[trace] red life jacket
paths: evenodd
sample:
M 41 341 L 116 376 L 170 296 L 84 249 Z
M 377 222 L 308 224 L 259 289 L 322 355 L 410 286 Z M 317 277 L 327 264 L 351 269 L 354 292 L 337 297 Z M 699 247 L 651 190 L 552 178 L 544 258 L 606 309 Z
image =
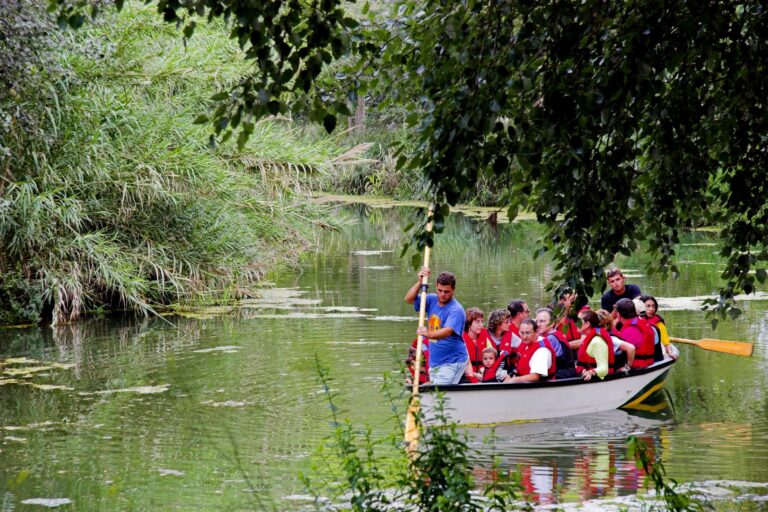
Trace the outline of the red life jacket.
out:
M 490 368 L 485 368 L 483 374 L 482 382 L 498 382 L 496 378 L 496 373 L 499 367 L 502 362 L 502 358 L 498 356 L 495 362 Z
M 429 345 L 428 338 L 424 337 L 422 340 L 422 353 L 421 360 L 424 362 L 426 374 L 426 377 L 420 375 L 420 382 L 423 377 L 425 383 L 428 379 L 429 369 Z M 417 346 L 418 338 L 413 340 L 411 347 L 415 349 Z M 413 369 L 411 369 L 412 376 L 414 373 Z
M 482 367 L 482 351 L 489 346 L 488 344 L 490 341 L 488 337 L 488 333 L 486 329 L 482 329 L 478 336 L 476 342 L 469 337 L 468 332 L 465 331 L 462 336 L 466 346 L 470 361 L 473 367 L 473 372 L 478 372 L 480 367 Z
M 527 375 L 531 373 L 530 364 L 530 360 L 536 350 L 543 347 L 549 351 L 551 356 L 551 363 L 549 368 L 547 377 L 542 377 L 542 379 L 551 378 L 556 372 L 556 354 L 548 341 L 544 339 L 540 339 L 538 342 L 532 343 L 522 343 L 518 349 L 519 359 L 516 368 L 517 374 L 521 376 Z
M 608 374 L 614 373 L 615 356 L 612 341 L 608 333 L 603 328 L 591 328 L 587 333 L 585 338 L 578 350 L 576 366 L 578 372 L 581 373 L 585 370 L 592 369 L 597 367 L 596 360 L 588 354 L 587 349 L 592 340 L 597 336 L 603 339 L 607 345 L 608 351 Z
M 636 317 L 625 323 L 619 335 L 622 335 L 626 330 L 635 329 L 640 331 L 642 335 L 642 342 L 636 349 L 635 358 L 632 367 L 633 369 L 640 368 L 644 368 L 651 365 L 654 361 L 654 341 L 655 337 L 652 329 L 646 320 L 640 317 Z
M 556 330 L 565 335 L 566 341 L 570 341 L 580 339 L 581 335 L 576 324 L 574 320 L 568 317 L 564 317 L 557 326 Z

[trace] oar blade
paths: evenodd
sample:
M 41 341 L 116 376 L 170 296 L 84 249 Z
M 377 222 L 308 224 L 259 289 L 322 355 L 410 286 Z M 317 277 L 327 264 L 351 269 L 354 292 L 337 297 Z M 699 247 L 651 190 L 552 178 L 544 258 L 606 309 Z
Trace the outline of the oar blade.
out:
M 721 352 L 735 355 L 748 357 L 752 355 L 754 344 L 745 342 L 728 340 L 708 339 L 701 339 L 698 343 L 700 347 L 709 350 Z
M 411 397 L 407 413 L 404 439 L 406 450 L 411 458 L 415 456 L 417 449 L 419 435 L 419 431 L 417 423 L 417 416 L 419 412 L 420 404 L 420 400 L 418 394 Z

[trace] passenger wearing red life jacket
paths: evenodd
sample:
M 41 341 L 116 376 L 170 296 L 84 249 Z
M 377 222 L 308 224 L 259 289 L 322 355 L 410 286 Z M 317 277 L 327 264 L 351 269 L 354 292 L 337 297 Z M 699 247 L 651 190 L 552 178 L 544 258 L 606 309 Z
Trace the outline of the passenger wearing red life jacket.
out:
M 576 366 L 577 370 L 584 380 L 590 380 L 595 376 L 601 379 L 614 372 L 615 359 L 612 340 L 607 330 L 601 327 L 601 320 L 596 312 L 589 310 L 582 314 L 583 323 L 581 330 L 585 336 L 583 341 L 578 350 Z
M 466 346 L 469 357 L 469 362 L 472 367 L 467 369 L 473 373 L 478 371 L 482 366 L 482 355 L 483 351 L 488 345 L 488 334 L 483 325 L 484 315 L 483 311 L 475 307 L 471 307 L 466 310 L 466 317 L 465 328 L 462 336 Z
M 488 346 L 491 346 L 498 351 L 501 367 L 509 372 L 514 367 L 517 355 L 517 348 L 521 343 L 519 338 L 515 335 L 509 334 L 510 322 L 510 315 L 508 311 L 504 309 L 499 309 L 491 312 L 489 316 L 488 327 Z
M 644 295 L 639 298 L 644 302 L 646 310 L 646 318 L 649 324 L 655 327 L 658 331 L 662 348 L 665 356 L 676 360 L 679 355 L 679 351 L 670 341 L 668 333 L 664 319 L 658 315 L 658 301 L 652 296 L 648 295 Z
M 505 379 L 505 382 L 535 382 L 554 377 L 556 370 L 556 355 L 548 341 L 538 338 L 536 334 L 536 322 L 530 319 L 525 319 L 521 323 L 519 332 L 522 342 L 518 350 L 519 358 L 516 368 L 517 376 Z
M 519 337 L 519 328 L 523 320 L 530 317 L 530 310 L 527 304 L 523 300 L 517 299 L 510 302 L 507 308 L 511 316 L 510 325 L 510 333 Z
M 536 311 L 535 320 L 537 327 L 537 332 L 538 336 L 547 340 L 553 349 L 556 356 L 556 363 L 557 371 L 555 377 L 559 379 L 576 377 L 575 360 L 574 354 L 564 334 L 552 328 L 553 311 L 548 308 L 540 308 Z
M 571 288 L 565 288 L 558 294 L 558 301 L 553 303 L 549 308 L 553 310 L 552 318 L 560 318 L 556 324 L 554 329 L 563 334 L 568 342 L 580 339 L 581 334 L 575 321 L 571 316 L 571 312 L 573 303 L 577 297 L 576 292 Z
M 429 382 L 428 363 L 428 340 L 425 338 L 422 343 L 421 371 L 419 375 L 419 384 L 424 384 Z M 405 361 L 406 367 L 410 375 L 410 380 L 406 377 L 406 383 L 411 386 L 415 373 L 415 357 L 417 340 L 414 340 L 410 349 L 409 350 L 409 355 Z
M 508 375 L 506 371 L 502 368 L 500 368 L 501 358 L 497 357 L 497 353 L 495 349 L 490 346 L 482 351 L 482 365 L 480 371 L 472 374 L 472 378 L 474 378 L 475 382 L 492 383 L 496 383 L 504 381 Z
M 621 299 L 616 304 L 616 311 L 622 324 L 622 328 L 619 332 L 620 338 L 634 345 L 636 349 L 634 362 L 631 369 L 644 368 L 651 365 L 654 361 L 654 333 L 648 324 L 645 319 L 638 317 L 635 305 L 630 299 Z

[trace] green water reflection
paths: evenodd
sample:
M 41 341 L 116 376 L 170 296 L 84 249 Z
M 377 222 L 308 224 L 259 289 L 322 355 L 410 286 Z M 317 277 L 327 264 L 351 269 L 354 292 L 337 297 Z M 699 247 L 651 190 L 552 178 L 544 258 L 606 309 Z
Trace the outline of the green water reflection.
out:
M 305 491 L 296 476 L 329 429 L 329 415 L 316 374 L 315 354 L 330 368 L 344 413 L 354 421 L 372 424 L 376 436 L 390 433 L 390 410 L 380 391 L 384 372 L 396 370 L 415 329 L 415 314 L 401 299 L 416 277 L 406 261 L 398 258 L 403 239 L 402 227 L 414 220 L 412 209 L 375 209 L 361 206 L 339 209 L 350 221 L 344 230 L 325 234 L 320 250 L 307 256 L 300 271 L 273 276 L 274 288 L 232 313 L 193 318 L 143 319 L 93 320 L 65 327 L 0 331 L 0 355 L 40 361 L 4 364 L 0 381 L 0 481 L 4 483 L 3 510 L 15 509 L 31 498 L 69 498 L 75 510 L 237 510 L 266 508 L 272 503 L 280 509 L 301 509 Z M 619 261 L 632 281 L 659 298 L 668 325 L 675 336 L 749 340 L 757 343 L 754 358 L 746 359 L 681 346 L 682 358 L 667 382 L 672 407 L 503 427 L 496 433 L 505 463 L 521 465 L 524 482 L 534 499 L 545 502 L 634 493 L 642 480 L 624 454 L 624 437 L 637 434 L 651 443 L 666 465 L 669 474 L 679 480 L 734 479 L 768 481 L 768 434 L 766 301 L 745 301 L 744 316 L 711 332 L 694 297 L 710 294 L 717 288 L 721 265 L 709 234 L 692 233 L 681 248 L 681 278 L 664 282 L 644 274 L 645 260 L 639 257 Z M 540 234 L 533 223 L 523 222 L 496 228 L 458 217 L 452 218 L 433 253 L 433 269 L 454 271 L 458 277 L 457 298 L 466 306 L 476 305 L 488 311 L 521 296 L 535 306 L 549 301 L 544 287 L 553 269 L 546 259 L 533 260 L 533 246 Z M 71 366 L 11 376 L 7 370 L 36 367 L 53 362 Z M 485 431 L 470 431 L 477 449 Z M 477 478 L 492 478 L 479 462 Z

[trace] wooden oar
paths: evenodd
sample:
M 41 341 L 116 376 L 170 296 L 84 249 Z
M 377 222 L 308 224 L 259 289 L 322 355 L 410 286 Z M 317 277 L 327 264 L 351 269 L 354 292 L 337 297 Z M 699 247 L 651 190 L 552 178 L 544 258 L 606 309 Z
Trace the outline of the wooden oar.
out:
M 421 363 L 423 336 L 418 335 L 417 340 L 416 351 L 414 363 L 414 374 L 411 399 L 408 407 L 406 420 L 405 439 L 406 450 L 411 458 L 415 457 L 418 440 L 419 430 L 415 420 L 420 408 L 419 383 L 421 372 Z M 419 328 L 425 325 L 428 276 L 423 276 L 421 284 L 420 295 Z M 424 267 L 429 268 L 430 250 L 429 244 L 424 248 Z M 433 212 L 431 206 L 428 213 L 428 222 L 426 226 L 426 231 L 431 233 Z
M 706 339 L 694 340 L 682 338 L 670 337 L 670 341 L 695 345 L 702 349 L 730 354 L 735 355 L 748 357 L 752 355 L 754 344 L 740 341 L 736 341 L 713 339 Z

